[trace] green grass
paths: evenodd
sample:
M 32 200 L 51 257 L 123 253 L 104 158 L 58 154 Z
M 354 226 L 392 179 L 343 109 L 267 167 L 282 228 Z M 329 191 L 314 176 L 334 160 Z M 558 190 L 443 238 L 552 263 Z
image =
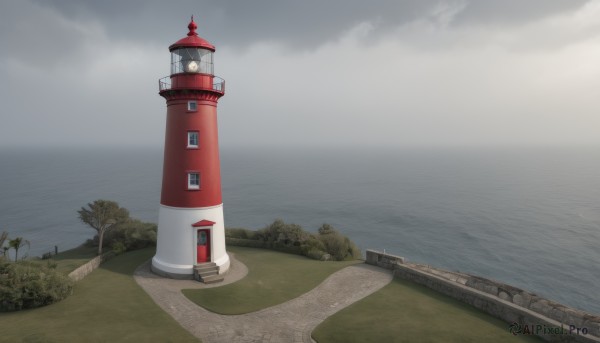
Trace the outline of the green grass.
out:
M 86 263 L 93 258 L 97 256 L 98 247 L 91 247 L 82 245 L 76 248 L 62 252 L 56 255 L 49 261 L 57 262 L 57 270 L 66 274 L 71 272 L 80 266 Z M 43 263 L 46 260 L 42 260 Z
M 154 249 L 144 249 L 117 256 L 106 263 L 75 285 L 74 294 L 65 300 L 49 306 L 30 310 L 8 313 L 0 313 L 0 341 L 13 342 L 198 342 L 198 340 L 181 327 L 176 321 L 158 307 L 144 291 L 135 283 L 132 274 L 136 267 L 154 255 Z M 64 255 L 64 260 L 69 260 L 69 255 Z M 78 257 L 73 251 L 71 257 Z
M 92 247 L 81 245 L 79 247 L 61 252 L 50 259 L 31 258 L 29 261 L 45 265 L 49 263 L 56 263 L 56 270 L 66 275 L 73 271 L 80 266 L 86 263 L 97 256 L 97 247 Z
M 145 249 L 117 256 L 76 284 L 74 294 L 61 302 L 41 308 L 11 313 L 0 313 L 0 341 L 15 342 L 197 342 L 199 341 L 181 327 L 169 315 L 162 311 L 134 281 L 132 275 L 134 269 L 154 254 L 154 249 Z M 540 342 L 532 337 L 509 335 L 507 324 L 456 300 L 411 282 L 397 279 L 379 291 L 330 317 L 315 329 L 312 336 L 320 343 L 337 342 Z M 333 272 L 357 262 L 320 262 L 300 256 L 253 248 L 228 247 L 250 270 L 249 275 L 236 283 L 216 288 L 197 290 L 184 290 L 184 294 L 198 304 L 214 312 L 228 314 L 248 313 L 293 299 L 315 287 Z M 59 257 L 65 271 L 82 261 L 94 256 L 94 251 L 78 248 L 62 253 Z
M 405 280 L 394 279 L 391 283 L 379 291 L 328 318 L 315 329 L 312 334 L 313 338 L 320 343 L 335 342 L 488 342 L 541 342 L 536 338 L 525 336 L 514 336 L 509 333 L 508 324 L 492 317 L 468 305 L 419 285 Z
M 242 314 L 256 311 L 279 304 L 297 297 L 309 291 L 315 287 L 331 274 L 336 271 L 359 261 L 329 262 L 316 261 L 299 255 L 288 254 L 262 249 L 228 246 L 228 250 L 233 252 L 238 260 L 242 261 L 249 268 L 249 274 L 243 279 L 235 283 L 221 287 L 205 289 L 189 289 L 183 290 L 184 295 L 197 304 L 213 312 L 221 314 Z

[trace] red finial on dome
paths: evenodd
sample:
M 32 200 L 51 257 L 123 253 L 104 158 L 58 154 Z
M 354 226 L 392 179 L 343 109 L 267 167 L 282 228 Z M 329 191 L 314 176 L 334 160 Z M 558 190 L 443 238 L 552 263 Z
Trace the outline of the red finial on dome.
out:
M 215 51 L 215 47 L 203 38 L 199 37 L 196 31 L 197 27 L 192 14 L 190 23 L 188 25 L 189 33 L 188 31 L 187 36 L 179 40 L 170 46 L 169 45 L 169 50 L 172 51 L 179 48 L 186 47 L 204 48 L 214 52 Z
M 187 35 L 190 36 L 197 36 L 197 34 L 195 31 L 197 28 L 197 26 L 195 22 L 194 23 L 193 14 L 191 17 L 191 21 L 188 26 L 189 31 Z

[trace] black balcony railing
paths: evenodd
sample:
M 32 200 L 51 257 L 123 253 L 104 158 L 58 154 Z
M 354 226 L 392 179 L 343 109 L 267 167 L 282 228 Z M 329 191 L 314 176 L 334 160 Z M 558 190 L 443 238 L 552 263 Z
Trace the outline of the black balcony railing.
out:
M 223 93 L 225 92 L 225 80 L 219 77 L 214 76 L 213 79 L 212 90 Z M 168 76 L 160 79 L 159 80 L 159 91 L 164 91 L 174 89 L 178 89 L 176 88 L 172 88 L 171 85 L 171 81 L 170 76 Z M 201 87 L 197 89 L 203 89 L 205 88 Z

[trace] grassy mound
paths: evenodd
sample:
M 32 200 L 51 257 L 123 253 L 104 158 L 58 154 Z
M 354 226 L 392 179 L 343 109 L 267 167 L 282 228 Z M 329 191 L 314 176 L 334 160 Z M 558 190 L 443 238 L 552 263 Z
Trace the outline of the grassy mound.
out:
M 89 261 L 93 258 L 97 256 L 97 248 L 84 245 L 78 247 L 70 250 L 65 251 L 53 256 L 51 259 L 39 261 L 42 263 L 49 261 L 56 263 L 57 267 L 56 266 L 57 271 L 63 272 L 66 275 Z
M 537 338 L 529 336 L 513 336 L 508 330 L 509 325 L 459 301 L 408 281 L 396 279 L 379 291 L 331 316 L 318 326 L 311 335 L 318 343 L 335 342 L 489 342 L 541 342 Z
M 245 278 L 235 283 L 221 287 L 205 289 L 191 289 L 183 290 L 184 295 L 197 304 L 213 312 L 221 314 L 242 314 L 256 311 L 279 304 L 297 297 L 313 289 L 331 274 L 338 270 L 350 265 L 361 262 L 356 260 L 339 262 L 327 261 L 317 261 L 301 256 L 276 252 L 269 250 L 229 246 L 228 250 L 236 254 L 236 257 L 248 267 L 249 273 Z
M 180 342 L 198 342 L 198 340 L 181 327 L 176 321 L 158 307 L 144 291 L 137 285 L 132 275 L 135 268 L 148 259 L 154 254 L 154 249 L 150 248 L 127 253 L 113 258 L 75 285 L 74 294 L 63 301 L 38 309 L 0 314 L 0 323 L 1 341 L 12 342 Z

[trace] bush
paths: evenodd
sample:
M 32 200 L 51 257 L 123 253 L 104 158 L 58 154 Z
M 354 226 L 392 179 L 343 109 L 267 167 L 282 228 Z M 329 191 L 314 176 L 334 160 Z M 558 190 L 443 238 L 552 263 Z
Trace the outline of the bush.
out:
M 298 254 L 319 260 L 340 260 L 357 259 L 361 258 L 361 252 L 353 242 L 348 238 L 342 235 L 329 224 L 323 224 L 318 230 L 317 235 L 304 231 L 298 224 L 287 224 L 280 219 L 277 219 L 271 224 L 261 230 L 255 231 L 239 228 L 234 228 L 226 229 L 226 243 L 231 245 L 248 247 L 272 249 L 289 253 Z
M 319 235 L 323 235 L 336 234 L 338 233 L 330 224 L 324 223 L 318 230 Z
M 267 249 L 271 247 L 270 246 L 267 242 L 257 240 L 253 240 L 241 238 L 227 237 L 226 235 L 226 244 L 236 246 L 246 247 L 259 248 L 263 248 Z
M 112 245 L 112 251 L 117 255 L 124 253 L 126 250 L 127 252 L 127 248 L 124 243 L 123 243 L 119 241 L 113 244 Z
M 312 259 L 324 261 L 330 260 L 331 258 L 330 254 L 327 253 L 321 250 L 313 249 L 310 250 L 304 255 Z
M 346 240 L 348 240 L 348 251 L 347 258 L 352 259 L 361 259 L 362 257 L 362 252 L 354 242 L 350 240 L 346 237 Z
M 104 240 L 104 246 L 112 249 L 117 253 L 134 250 L 156 245 L 157 233 L 157 224 L 143 222 L 137 219 L 131 219 L 123 223 L 118 224 L 114 227 L 105 233 Z M 93 240 L 87 240 L 86 245 L 97 246 L 98 244 L 98 236 L 96 235 Z
M 303 255 L 308 256 L 308 251 L 313 250 L 322 251 L 324 254 L 326 249 L 325 246 L 322 241 L 321 241 L 314 235 L 310 235 L 309 239 L 307 239 L 301 246 L 301 250 L 302 248 Z
M 332 234 L 320 235 L 319 238 L 325 246 L 325 251 L 331 255 L 334 260 L 340 261 L 345 259 L 347 255 L 347 252 L 349 248 L 347 242 L 341 234 L 336 233 Z
M 25 261 L 10 263 L 0 260 L 0 311 L 12 311 L 38 307 L 48 305 L 63 299 L 72 294 L 73 282 L 69 277 L 48 266 L 37 263 Z
M 253 240 L 257 238 L 257 232 L 255 231 L 249 230 L 242 228 L 226 228 L 225 231 L 225 236 L 229 238 L 249 239 Z
M 299 247 L 293 246 L 287 246 L 283 244 L 275 242 L 268 242 L 260 240 L 256 240 L 239 238 L 226 237 L 226 244 L 236 246 L 258 248 L 275 250 L 293 254 L 304 255 L 302 251 Z
M 318 229 L 319 235 L 318 237 L 325 247 L 325 251 L 331 255 L 334 260 L 340 261 L 348 259 L 356 259 L 361 257 L 361 253 L 354 243 L 350 241 L 350 239 L 342 235 L 329 224 L 324 224 Z
M 257 236 L 266 241 L 279 243 L 288 246 L 299 246 L 309 238 L 310 234 L 306 232 L 297 224 L 286 224 L 281 219 L 277 219 L 271 224 L 265 228 L 258 231 Z

